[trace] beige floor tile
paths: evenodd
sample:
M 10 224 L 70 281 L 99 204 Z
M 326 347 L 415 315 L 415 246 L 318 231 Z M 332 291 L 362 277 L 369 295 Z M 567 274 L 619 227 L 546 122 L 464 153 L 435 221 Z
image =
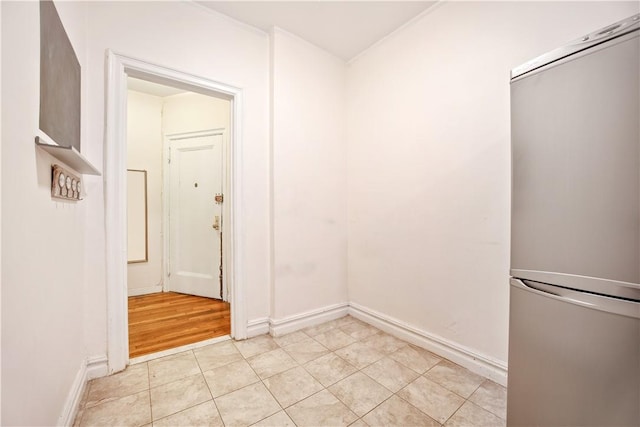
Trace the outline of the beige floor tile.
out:
M 247 359 L 248 362 L 258 375 L 260 378 L 264 379 L 297 366 L 298 365 L 289 354 L 282 349 L 276 349 Z
M 350 336 L 346 334 L 338 328 L 335 328 L 322 333 L 315 336 L 314 339 L 330 350 L 335 350 L 344 347 L 356 341 Z
M 274 398 L 261 382 L 258 382 L 215 399 L 215 403 L 226 426 L 230 426 L 237 427 L 250 425 L 266 418 L 280 411 L 281 408 Z
M 440 423 L 444 423 L 464 402 L 463 398 L 437 384 L 423 377 L 420 377 L 396 394 Z
M 350 316 L 341 318 L 275 338 L 265 335 L 242 341 L 227 341 L 129 367 L 125 372 L 88 383 L 73 426 L 100 425 L 145 425 L 154 419 L 153 427 L 191 425 L 216 426 L 354 426 L 430 426 L 446 422 L 446 426 L 505 426 L 506 389 L 424 349 L 411 345 Z
M 273 338 L 268 335 L 261 335 L 256 337 L 245 340 L 239 341 L 234 341 L 235 345 L 245 359 L 260 354 L 280 348 Z
M 306 328 L 302 330 L 304 333 L 311 337 L 315 337 L 314 336 L 327 331 L 336 327 L 335 325 L 330 322 L 326 322 L 321 324 L 309 327 Z
M 350 323 L 359 322 L 361 322 L 359 320 L 349 315 L 347 315 L 342 317 L 329 322 L 327 322 L 337 327 L 339 327 L 344 326 Z
M 259 381 L 261 381 L 249 364 L 244 359 L 239 361 L 204 372 L 203 374 L 213 397 L 217 397 L 239 389 Z
M 310 337 L 301 331 L 297 331 L 282 336 L 273 338 L 276 343 L 281 347 L 282 347 L 300 342 L 310 338 Z
M 443 425 L 447 427 L 499 427 L 506 426 L 506 421 L 468 401 Z
M 299 363 L 303 364 L 318 358 L 330 352 L 326 348 L 316 341 L 309 339 L 287 346 L 284 348 L 291 357 Z
M 329 426 L 336 427 L 347 426 L 359 418 L 333 395 L 325 389 L 298 403 L 285 410 L 298 427 L 313 426 Z
M 404 400 L 394 395 L 363 417 L 364 421 L 370 426 L 375 427 L 379 426 L 390 427 L 421 426 L 440 426 L 440 424 Z
M 281 411 L 277 413 L 260 421 L 252 426 L 257 427 L 296 427 L 296 425 L 284 411 Z
M 506 388 L 489 380 L 485 380 L 477 390 L 470 396 L 469 400 L 484 409 L 503 419 L 506 419 L 506 406 L 507 392 Z
M 176 381 L 159 386 L 150 390 L 151 398 L 151 404 L 153 419 L 157 420 L 176 413 L 188 408 L 207 401 L 212 398 L 202 374 L 197 374 Z
M 242 359 L 242 356 L 232 341 L 225 341 L 223 342 L 199 348 L 194 350 L 194 354 L 200 367 L 203 372 L 209 370 L 224 366 Z
M 196 374 L 201 372 L 195 357 L 192 351 L 188 351 L 156 359 L 148 362 L 150 386 L 152 388 L 192 375 Z
M 363 369 L 362 372 L 366 374 L 390 390 L 395 393 L 416 379 L 419 375 L 418 373 L 387 357 L 385 357 Z
M 138 393 L 107 402 L 88 408 L 84 411 L 80 425 L 83 426 L 139 426 L 151 422 L 151 415 L 149 395 L 149 391 L 143 391 Z
M 208 401 L 200 404 L 159 420 L 154 421 L 153 427 L 174 427 L 178 426 L 203 427 L 224 427 L 223 423 L 213 400 Z
M 381 331 L 376 328 L 363 322 L 356 321 L 358 322 L 353 322 L 340 327 L 341 330 L 353 338 L 357 340 L 364 339 Z
M 357 368 L 361 369 L 379 360 L 384 357 L 385 354 L 361 342 L 357 342 L 338 350 L 335 353 Z
M 467 399 L 485 380 L 482 376 L 476 374 L 466 369 L 447 360 L 444 360 L 424 374 L 426 378 L 452 391 Z
M 327 387 L 348 376 L 356 372 L 357 368 L 345 361 L 334 353 L 330 353 L 304 365 L 305 369 L 319 381 L 323 386 Z
M 265 385 L 273 395 L 283 408 L 285 408 L 323 389 L 323 386 L 317 381 L 306 371 L 302 367 L 298 367 L 273 376 L 263 381 Z
M 369 345 L 378 350 L 386 354 L 389 354 L 407 345 L 407 343 L 395 337 L 390 335 L 383 332 L 379 332 L 381 333 L 374 334 L 362 340 L 363 343 Z
M 374 408 L 393 394 L 390 391 L 362 373 L 358 372 L 327 388 L 328 390 L 338 398 L 358 416 L 362 416 Z
M 147 363 L 139 364 L 128 366 L 125 371 L 113 375 L 100 378 L 91 381 L 88 386 L 89 391 L 86 397 L 85 407 L 91 407 L 103 402 L 134 394 L 141 391 L 149 389 L 149 379 Z
M 403 347 L 389 355 L 390 358 L 419 373 L 422 374 L 436 365 L 443 359 L 430 352 L 415 346 L 409 345 L 404 347 Z

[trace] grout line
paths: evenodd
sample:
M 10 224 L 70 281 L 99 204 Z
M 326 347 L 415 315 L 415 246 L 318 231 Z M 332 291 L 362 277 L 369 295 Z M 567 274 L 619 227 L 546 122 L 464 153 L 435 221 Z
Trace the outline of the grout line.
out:
M 426 374 L 436 367 L 447 362 L 454 364 L 447 359 L 437 356 L 441 360 L 423 372 L 415 371 L 410 367 L 389 357 L 394 353 L 404 348 L 411 348 L 410 344 L 403 340 L 404 345 L 388 353 L 380 351 L 381 357 L 359 368 L 336 352 L 355 344 L 370 345 L 364 342 L 376 334 L 385 333 L 375 327 L 376 333 L 358 338 L 353 337 L 342 329 L 354 322 L 349 322 L 343 325 L 335 325 L 321 333 L 312 336 L 303 330 L 291 332 L 293 333 L 300 332 L 305 338 L 287 345 L 282 346 L 270 336 L 266 334 L 276 344 L 276 348 L 246 357 L 242 353 L 237 345 L 236 339 L 231 341 L 240 358 L 214 369 L 220 368 L 242 361 L 248 366 L 256 377 L 257 381 L 213 398 L 213 393 L 204 375 L 205 372 L 195 354 L 195 349 L 189 349 L 183 353 L 191 352 L 191 356 L 196 360 L 199 372 L 190 376 L 200 375 L 205 384 L 222 423 L 226 425 L 217 404 L 216 399 L 235 392 L 243 388 L 261 383 L 277 404 L 279 410 L 257 421 L 257 423 L 282 411 L 292 420 L 287 409 L 326 390 L 338 401 L 352 413 L 356 416 L 356 422 L 377 409 L 391 398 L 396 396 L 429 418 L 435 419 L 430 415 L 419 408 L 398 394 L 421 377 L 431 381 L 449 392 L 462 399 L 462 404 L 445 420 L 443 424 L 447 422 L 468 402 L 476 407 L 502 419 L 498 414 L 471 401 L 470 398 L 486 383 L 491 380 L 485 377 L 480 383 L 467 398 L 462 396 L 439 383 L 425 376 Z M 329 388 L 356 374 L 361 373 L 390 392 L 390 395 L 361 416 L 357 414 L 339 397 L 334 394 Z M 267 380 L 276 376 L 290 371 L 301 367 L 304 373 L 308 375 L 321 386 L 321 389 L 285 407 L 280 402 L 266 384 Z M 365 369 L 385 358 L 389 358 L 405 368 L 409 369 L 418 375 L 415 379 L 394 392 L 366 373 Z M 307 365 L 329 355 L 334 356 L 355 369 L 355 371 L 326 386 L 308 370 Z M 249 362 L 249 360 L 272 351 L 281 350 L 294 361 L 294 365 L 282 371 L 263 379 Z M 286 348 L 310 340 L 328 351 L 306 362 L 301 363 L 294 359 Z M 335 349 L 330 349 L 315 338 L 335 330 L 344 333 L 354 340 L 353 342 Z M 153 419 L 153 406 L 151 400 L 151 377 L 150 362 L 142 362 L 146 364 L 149 405 L 151 416 L 151 422 L 158 421 Z M 85 392 L 86 396 L 82 411 L 77 424 L 81 424 L 86 414 L 86 402 L 93 385 L 91 381 L 87 386 Z M 206 400 L 163 417 L 160 420 L 175 415 L 210 401 Z M 177 381 L 184 380 L 187 376 L 182 378 L 155 386 L 158 387 Z M 423 358 L 420 353 L 416 357 Z M 351 332 L 357 333 L 359 331 L 355 330 Z
M 375 410 L 383 404 L 389 400 L 397 394 L 393 393 L 388 397 L 381 402 L 369 411 L 364 414 L 358 418 L 360 419 L 364 418 L 367 415 Z
M 259 381 L 267 391 L 272 397 L 281 410 L 284 411 L 284 409 L 278 400 L 264 382 L 264 381 L 245 357 L 240 353 L 243 358 L 247 364 L 257 377 L 258 377 Z M 276 411 L 276 412 L 265 417 L 252 423 L 251 425 L 255 424 L 279 412 L 280 411 Z M 274 350 L 283 349 L 271 336 L 272 341 L 279 347 Z M 261 353 L 259 354 L 264 354 L 268 352 L 273 350 L 269 350 L 269 351 Z M 258 356 L 258 354 L 255 355 L 250 357 Z M 287 354 L 289 353 L 284 352 Z M 252 384 L 258 384 L 257 383 Z M 239 390 L 242 388 L 238 389 Z
M 465 401 L 443 422 L 442 425 L 443 427 L 458 411 L 462 410 L 461 409 L 467 401 L 466 402 L 466 398 Z
M 151 420 L 152 425 L 153 423 L 153 408 L 150 391 L 151 391 L 151 387 L 150 382 L 151 378 L 151 374 L 148 362 L 143 362 L 146 364 L 147 374 L 147 382 L 148 386 L 147 388 L 149 400 L 149 405 Z
M 226 424 L 223 418 L 219 408 L 215 400 L 215 398 L 213 398 L 212 401 L 217 412 L 221 422 L 222 422 L 223 426 L 226 426 Z

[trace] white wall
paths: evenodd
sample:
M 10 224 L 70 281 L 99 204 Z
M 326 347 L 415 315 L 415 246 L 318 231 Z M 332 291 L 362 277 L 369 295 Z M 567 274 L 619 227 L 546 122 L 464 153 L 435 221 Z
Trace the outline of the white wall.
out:
M 83 333 L 85 224 L 87 200 L 78 202 L 55 201 L 51 199 L 51 164 L 57 161 L 34 146 L 34 137 L 39 133 L 39 2 L 2 2 L 2 9 L 2 213 L 2 386 L 2 425 L 54 425 L 59 422 L 68 394 L 85 358 Z M 84 3 L 55 3 L 84 73 L 87 69 L 85 36 L 87 11 Z M 86 122 L 82 120 L 82 153 L 88 144 Z M 82 114 L 86 117 L 86 88 L 83 79 L 82 96 L 83 105 Z M 86 199 L 101 198 L 101 194 L 88 193 Z M 87 158 L 94 160 L 90 152 Z
M 87 117 L 90 124 L 87 152 L 100 165 L 103 159 L 104 105 L 105 80 L 104 67 L 105 50 L 109 48 L 119 53 L 242 88 L 244 98 L 242 155 L 245 167 L 242 178 L 244 185 L 243 203 L 246 214 L 244 220 L 245 272 L 248 320 L 268 316 L 269 267 L 268 134 L 268 36 L 186 2 L 89 2 L 88 47 L 89 71 L 86 76 L 89 97 Z M 86 320 L 88 325 L 86 339 L 89 355 L 106 354 L 106 294 L 104 257 L 105 245 L 103 187 L 101 179 L 90 182 L 88 190 L 98 194 L 87 203 L 87 215 L 98 226 L 87 229 L 87 264 L 88 300 Z
M 127 281 L 129 296 L 162 291 L 162 259 L 163 253 L 162 230 L 162 118 L 163 97 L 151 95 L 129 90 L 127 108 L 127 169 L 147 170 L 147 232 L 148 262 L 127 264 Z M 127 232 L 132 233 L 132 229 Z
M 209 96 L 193 93 L 184 93 L 165 97 L 163 100 L 164 104 L 163 111 L 163 134 L 168 135 L 178 133 L 190 132 L 224 128 L 229 132 L 230 126 L 230 110 L 231 106 L 230 101 Z
M 2 272 L 2 263 L 1 250 L 2 246 L 0 242 L 0 346 L 1 348 L 2 322 Z M 1 189 L 2 163 L 1 159 L 2 135 L 2 104 L 0 101 L 0 187 Z M 2 380 L 2 353 L 0 350 L 0 424 L 2 421 L 2 386 L 1 388 Z M 2 44 L 2 5 L 0 2 L 0 48 Z M 0 196 L 0 241 L 1 243 L 2 229 L 2 219 L 1 221 L 2 213 L 2 201 Z M 2 81 L 2 55 L 0 55 L 0 82 Z M 0 83 L 0 100 L 2 99 L 1 90 L 2 84 Z
M 348 69 L 349 245 L 348 263 L 350 300 L 507 365 L 510 177 L 509 69 L 590 31 L 637 12 L 639 3 L 553 2 L 446 2 L 353 61 Z
M 163 97 L 128 90 L 127 149 L 129 169 L 143 169 L 147 171 L 148 262 L 128 264 L 128 295 L 139 295 L 162 291 L 163 278 L 163 203 L 162 198 L 163 176 L 162 153 L 164 135 L 222 128 L 229 129 L 230 111 L 230 101 L 194 93 L 186 93 Z
M 346 284 L 346 162 L 345 117 L 345 65 L 343 61 L 290 34 L 275 28 L 272 33 L 272 96 L 273 258 L 272 317 L 275 321 L 294 315 L 347 301 Z

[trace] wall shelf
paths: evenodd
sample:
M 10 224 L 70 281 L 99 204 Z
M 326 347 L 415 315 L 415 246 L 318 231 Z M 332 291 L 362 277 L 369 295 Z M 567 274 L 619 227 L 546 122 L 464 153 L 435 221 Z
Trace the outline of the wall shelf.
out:
M 76 171 L 83 174 L 94 175 L 100 176 L 101 172 L 96 168 L 78 151 L 74 147 L 49 144 L 45 142 L 40 137 L 36 136 L 35 141 L 36 146 L 47 152 Z

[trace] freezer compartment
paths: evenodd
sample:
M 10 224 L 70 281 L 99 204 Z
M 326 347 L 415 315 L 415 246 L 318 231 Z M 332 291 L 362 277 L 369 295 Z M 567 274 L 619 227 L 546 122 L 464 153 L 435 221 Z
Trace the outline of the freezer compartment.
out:
M 520 280 L 511 278 L 507 416 L 507 426 L 556 426 L 560 425 L 601 426 L 640 426 L 640 303 L 578 292 L 543 284 L 532 283 L 537 289 L 528 286 Z
M 514 271 L 556 274 L 553 283 L 570 286 L 562 280 L 582 277 L 640 285 L 640 120 L 640 35 L 637 31 L 557 62 L 511 83 L 512 157 L 512 225 L 511 268 L 514 276 L 521 274 Z

